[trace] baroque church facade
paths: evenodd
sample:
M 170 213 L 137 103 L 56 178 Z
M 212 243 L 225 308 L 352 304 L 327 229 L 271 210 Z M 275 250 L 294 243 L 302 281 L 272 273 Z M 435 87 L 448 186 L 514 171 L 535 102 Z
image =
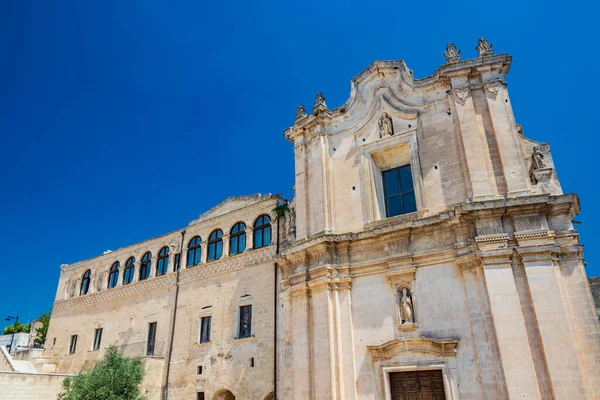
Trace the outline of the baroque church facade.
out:
M 46 369 L 69 374 L 91 367 L 109 344 L 116 344 L 125 355 L 141 357 L 147 373 L 142 388 L 149 399 L 388 399 L 598 399 L 600 391 L 600 326 L 586 276 L 582 245 L 571 221 L 579 213 L 578 195 L 562 193 L 549 145 L 526 138 L 514 118 L 505 79 L 511 65 L 511 56 L 495 53 L 483 37 L 477 45 L 478 58 L 461 61 L 459 52 L 451 43 L 445 51 L 446 63 L 425 79 L 416 79 L 403 61 L 376 61 L 352 80 L 351 95 L 345 104 L 331 111 L 319 92 L 311 114 L 300 105 L 294 123 L 283 135 L 294 144 L 295 194 L 289 203 L 277 195 L 240 196 L 227 199 L 180 230 L 91 259 L 62 267 L 43 361 Z M 284 218 L 275 218 L 274 209 L 289 210 Z

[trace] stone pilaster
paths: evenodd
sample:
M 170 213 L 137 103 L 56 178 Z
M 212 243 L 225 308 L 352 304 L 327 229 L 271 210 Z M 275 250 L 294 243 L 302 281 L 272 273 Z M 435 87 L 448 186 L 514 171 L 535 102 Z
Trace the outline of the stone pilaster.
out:
M 310 303 L 311 301 L 308 286 L 306 282 L 298 282 L 290 289 L 291 303 L 291 316 L 293 352 L 293 400 L 300 400 L 312 399 L 312 389 L 311 374 L 312 354 L 310 341 L 311 337 L 310 330 Z
M 540 398 L 540 394 L 530 348 L 524 319 L 512 269 L 512 248 L 499 248 L 486 250 L 479 253 L 482 261 L 486 287 L 502 366 L 509 398 Z
M 230 235 L 228 234 L 223 234 L 222 238 L 223 242 L 222 257 L 220 258 L 224 258 L 230 256 L 229 252 L 230 250 Z
M 532 239 L 539 243 L 541 237 L 547 238 L 548 244 L 532 246 L 519 246 L 517 250 L 523 262 L 544 352 L 545 357 L 554 395 L 558 398 L 580 398 L 579 393 L 583 383 L 575 350 L 573 344 L 574 338 L 571 331 L 570 319 L 566 312 L 564 301 L 564 295 L 561 291 L 557 281 L 555 263 L 557 259 L 558 247 L 553 244 L 553 235 L 549 232 L 539 232 Z M 529 236 L 534 234 L 523 234 L 515 233 L 515 237 Z M 525 238 L 520 238 L 519 243 L 527 242 Z

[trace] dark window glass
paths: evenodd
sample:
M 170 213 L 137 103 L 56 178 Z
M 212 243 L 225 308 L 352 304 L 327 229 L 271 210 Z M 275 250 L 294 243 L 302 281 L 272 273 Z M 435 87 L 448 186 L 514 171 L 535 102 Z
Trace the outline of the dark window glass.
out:
M 180 269 L 180 265 L 181 253 L 176 253 L 174 257 L 174 271 L 178 271 Z
M 269 245 L 271 242 L 271 230 L 270 217 L 266 215 L 263 215 L 256 220 L 254 224 L 254 239 L 253 248 L 257 249 Z
M 72 335 L 70 340 L 69 353 L 70 354 L 75 354 L 76 350 L 77 340 L 77 335 Z
M 135 263 L 135 259 L 134 257 L 130 257 L 126 262 L 123 279 L 123 284 L 125 285 L 131 283 L 133 279 L 134 275 Z
M 411 171 L 409 164 L 404 166 L 388 170 L 382 172 L 386 213 L 386 217 L 393 217 L 399 215 L 417 211 Z
M 240 253 L 244 251 L 246 247 L 246 236 L 245 227 L 246 229 L 245 223 L 238 223 L 232 228 L 230 236 L 230 254 L 233 255 Z
M 111 267 L 109 275 L 108 288 L 113 288 L 117 285 L 118 281 L 119 272 L 120 264 L 119 262 L 115 262 Z
M 216 230 L 211 233 L 209 238 L 208 245 L 208 261 L 215 260 L 221 258 L 222 254 L 223 243 L 222 236 L 222 230 Z
M 149 323 L 148 337 L 147 344 L 147 349 L 146 354 L 149 356 L 154 356 L 155 352 L 156 333 L 157 323 L 155 322 L 151 322 L 153 323 Z
M 243 338 L 250 337 L 251 335 L 252 310 L 252 305 L 240 306 L 239 332 L 238 338 Z
M 191 267 L 199 264 L 201 260 L 201 238 L 197 236 L 190 241 L 188 245 L 187 260 L 187 267 Z
M 84 274 L 82 279 L 80 291 L 80 295 L 85 295 L 89 291 L 90 283 L 91 271 L 87 270 Z
M 101 342 L 103 328 L 99 328 L 95 330 L 93 349 L 94 350 L 99 350 Z
M 205 343 L 210 342 L 211 317 L 212 316 L 206 316 L 201 318 L 201 326 L 200 339 L 200 343 Z
M 168 247 L 164 247 L 160 250 L 157 262 L 157 276 L 163 275 L 167 273 L 168 268 L 169 254 L 169 249 Z
M 205 400 L 205 396 L 204 392 L 197 392 L 197 400 Z
M 151 262 L 152 254 L 148 251 L 142 258 L 140 266 L 139 280 L 141 281 L 146 279 L 150 276 L 151 266 Z

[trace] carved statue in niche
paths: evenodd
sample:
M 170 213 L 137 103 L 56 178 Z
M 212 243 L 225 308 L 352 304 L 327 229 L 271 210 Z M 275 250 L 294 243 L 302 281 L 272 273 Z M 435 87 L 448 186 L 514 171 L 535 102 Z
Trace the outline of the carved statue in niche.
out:
M 540 150 L 537 146 L 533 148 L 532 159 L 532 166 L 534 170 L 536 170 L 546 168 L 546 166 L 543 160 L 544 156 Z
M 414 308 L 414 303 L 411 289 L 410 293 L 406 287 L 403 287 L 401 295 L 399 292 L 399 302 L 400 318 L 401 324 L 410 324 L 415 323 Z
M 391 135 L 390 136 L 394 134 L 393 129 L 393 124 L 392 120 L 385 111 L 378 121 L 378 123 L 380 138 L 382 138 L 387 135 Z

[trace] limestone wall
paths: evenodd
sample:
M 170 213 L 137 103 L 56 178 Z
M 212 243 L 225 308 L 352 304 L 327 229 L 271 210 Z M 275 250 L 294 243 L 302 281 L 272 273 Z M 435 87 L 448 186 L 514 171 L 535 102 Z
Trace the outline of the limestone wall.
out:
M 600 317 L 600 277 L 595 277 L 593 278 L 589 278 L 589 282 L 591 291 L 595 304 L 597 310 Z
M 69 375 L 53 374 L 36 374 L 13 372 L 0 372 L 0 399 L 21 400 L 55 400 L 62 389 L 62 382 Z

